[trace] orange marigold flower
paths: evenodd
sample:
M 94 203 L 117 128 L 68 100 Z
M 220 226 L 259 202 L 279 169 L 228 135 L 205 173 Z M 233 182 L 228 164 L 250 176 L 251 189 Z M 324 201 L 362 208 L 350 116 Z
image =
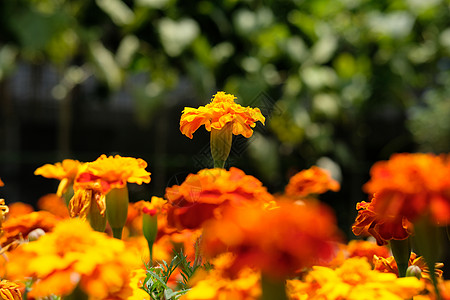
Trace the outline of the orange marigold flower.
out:
M 70 217 L 79 217 L 83 220 L 86 220 L 89 213 L 92 205 L 97 205 L 99 213 L 104 217 L 106 209 L 106 204 L 105 195 L 103 191 L 103 188 L 100 182 L 96 181 L 92 182 L 88 181 L 86 182 L 75 182 L 74 187 L 74 195 L 70 201 L 68 209 L 70 213 Z
M 1 179 L 0 177 L 0 187 L 3 187 L 4 185 L 4 183 Z
M 413 296 L 418 295 L 423 288 L 424 284 L 414 277 L 397 278 L 394 274 L 382 273 L 372 270 L 370 265 L 365 258 L 349 258 L 339 268 L 335 269 L 319 266 L 314 266 L 303 280 L 287 280 L 287 292 L 291 300 L 315 299 L 336 300 L 342 299 L 353 300 L 378 299 L 386 299 L 399 300 L 412 298 Z
M 7 215 L 7 218 L 14 218 L 19 216 L 28 214 L 34 212 L 34 209 L 32 205 L 26 203 L 20 202 L 15 202 L 10 204 L 9 205 L 9 211 Z
M 39 209 L 47 211 L 59 217 L 63 218 L 67 218 L 69 217 L 69 213 L 68 208 L 64 201 L 64 199 L 60 197 L 56 194 L 55 193 L 51 193 L 43 196 L 38 200 L 37 205 Z
M 393 256 L 386 257 L 379 257 L 375 255 L 373 258 L 374 269 L 378 271 L 396 274 L 398 277 L 398 269 L 397 264 Z M 419 267 L 422 272 L 421 275 L 422 277 L 427 279 L 427 280 L 431 281 L 428 268 L 426 264 L 425 259 L 421 256 L 417 256 L 417 254 L 412 251 L 410 258 L 408 262 L 408 266 L 415 266 Z M 443 273 L 441 269 L 444 265 L 443 263 L 435 263 L 435 273 L 438 278 L 442 277 Z
M 264 124 L 265 119 L 258 108 L 243 107 L 235 102 L 236 97 L 234 95 L 223 92 L 217 92 L 212 99 L 210 103 L 205 106 L 200 106 L 198 109 L 187 107 L 183 110 L 180 122 L 180 130 L 183 134 L 192 139 L 193 138 L 193 134 L 200 126 L 205 125 L 206 130 L 211 131 L 211 128 L 219 130 L 231 123 L 232 125 L 232 131 L 235 136 L 240 134 L 247 138 L 251 137 L 253 133 L 252 128 L 256 126 L 255 122 L 259 121 Z
M 448 156 L 418 153 L 414 154 L 405 153 L 401 154 L 395 154 L 387 161 L 381 161 L 374 164 L 370 171 L 371 177 L 370 181 L 365 184 L 363 188 L 368 194 L 377 193 L 378 203 L 374 208 L 377 213 L 384 216 L 406 217 L 410 222 L 414 222 L 424 215 L 429 215 L 434 223 L 442 225 L 450 224 L 450 161 Z
M 0 298 L 4 300 L 22 300 L 22 296 L 19 287 L 20 286 L 15 283 L 11 282 L 7 280 L 1 280 L 0 283 Z
M 335 243 L 338 239 L 338 232 L 334 216 L 329 208 L 319 204 L 309 205 L 298 205 L 291 202 L 280 203 L 278 208 L 265 210 L 258 206 L 240 208 L 232 210 L 227 210 L 222 219 L 218 220 L 213 219 L 204 224 L 204 230 L 202 238 L 202 244 L 205 255 L 211 257 L 229 251 L 235 254 L 236 258 L 229 266 L 230 274 L 237 274 L 240 269 L 245 266 L 255 267 L 268 276 L 283 278 L 294 274 L 303 268 L 310 267 L 315 264 L 328 262 L 333 258 L 337 248 Z
M 64 296 L 70 294 L 77 285 L 88 295 L 94 299 L 125 299 L 133 293 L 130 284 L 130 272 L 141 264 L 137 253 L 129 251 L 123 241 L 109 237 L 103 233 L 93 231 L 87 223 L 77 219 L 67 219 L 62 221 L 55 227 L 53 232 L 47 234 L 36 241 L 23 245 L 12 252 L 7 266 L 9 276 L 16 278 L 32 277 L 36 279 L 29 294 L 33 297 L 44 297 L 52 294 Z
M 349 258 L 350 257 L 365 257 L 370 263 L 373 259 L 374 255 L 378 257 L 385 257 L 385 258 L 390 256 L 389 249 L 385 246 L 380 246 L 373 242 L 361 240 L 353 240 L 348 243 L 347 248 Z
M 123 188 L 127 182 L 132 183 L 136 183 L 140 185 L 143 183 L 149 183 L 151 179 L 150 176 L 152 174 L 146 171 L 147 163 L 143 159 L 130 157 L 122 157 L 119 155 L 111 156 L 107 156 L 103 154 L 95 161 L 87 164 L 87 166 L 85 170 L 77 176 L 76 181 L 77 183 L 98 181 L 102 184 L 103 193 L 106 193 L 113 188 Z
M 355 235 L 372 235 L 376 240 L 378 245 L 386 245 L 390 239 L 401 240 L 408 238 L 412 232 L 412 224 L 404 217 L 396 215 L 392 216 L 381 215 L 375 211 L 375 207 L 378 203 L 379 199 L 378 194 L 373 197 L 371 202 L 367 202 L 363 201 L 357 204 L 356 208 L 358 211 L 358 215 L 352 227 L 352 230 Z
M 339 191 L 340 187 L 339 183 L 331 177 L 327 171 L 316 166 L 314 166 L 309 169 L 304 170 L 299 172 L 290 178 L 289 182 L 285 189 L 285 193 L 289 196 L 300 197 L 306 197 L 312 194 L 320 194 L 324 193 L 329 190 L 335 191 Z
M 176 185 L 166 188 L 166 192 L 165 196 L 171 206 L 168 210 L 168 224 L 179 229 L 195 229 L 200 227 L 203 222 L 211 218 L 220 216 L 222 210 L 228 206 L 237 207 L 250 203 L 267 203 L 273 200 L 273 196 L 267 192 L 267 190 L 257 178 L 245 174 L 242 170 L 232 167 L 229 171 L 220 168 L 200 170 L 197 174 L 190 174 L 181 185 Z
M 23 238 L 26 238 L 29 233 L 36 229 L 40 228 L 45 232 L 49 232 L 53 230 L 56 225 L 60 222 L 60 218 L 48 212 L 44 211 L 37 211 L 24 215 L 8 218 L 3 224 L 4 235 L 0 239 L 0 243 L 2 247 L 10 244 Z
M 60 180 L 60 183 L 58 187 L 57 193 L 60 197 L 66 192 L 68 188 L 74 181 L 80 169 L 83 164 L 77 160 L 66 159 L 61 162 L 63 163 L 58 162 L 53 165 L 51 164 L 46 164 L 36 169 L 34 173 L 36 175 L 40 175 L 47 178 L 54 178 Z

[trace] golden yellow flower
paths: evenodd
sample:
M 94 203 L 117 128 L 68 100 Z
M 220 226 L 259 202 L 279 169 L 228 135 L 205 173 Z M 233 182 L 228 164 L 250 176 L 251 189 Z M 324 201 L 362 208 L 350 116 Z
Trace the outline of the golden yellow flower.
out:
M 132 295 L 125 299 L 130 300 L 150 300 L 150 296 L 147 292 L 142 289 L 147 274 L 145 270 L 141 268 L 142 269 L 137 269 L 132 271 L 131 273 L 130 286 L 132 290 Z
M 181 300 L 215 300 L 222 299 L 245 300 L 257 299 L 261 296 L 260 277 L 260 273 L 248 268 L 242 269 L 236 277 L 230 279 L 226 274 L 227 265 L 233 261 L 233 257 L 231 253 L 226 253 L 211 261 L 215 268 L 207 272 L 201 269 L 197 271 L 191 280 L 190 279 L 191 288 L 185 295 L 181 297 Z
M 143 159 L 130 157 L 122 157 L 119 155 L 111 156 L 107 156 L 103 154 L 96 160 L 94 162 L 88 163 L 86 169 L 77 176 L 76 183 L 99 181 L 105 194 L 113 188 L 121 188 L 125 187 L 127 182 L 140 184 L 145 183 L 149 183 L 151 179 L 150 176 L 152 174 L 146 171 L 147 164 Z
M 83 164 L 77 160 L 66 159 L 61 162 L 63 163 L 58 162 L 53 165 L 51 164 L 46 164 L 36 169 L 34 173 L 36 175 L 40 175 L 47 178 L 54 178 L 60 180 L 60 183 L 57 191 L 57 195 L 61 197 L 67 190 L 70 185 L 72 184 L 80 169 Z
M 209 104 L 195 108 L 187 107 L 183 110 L 180 122 L 180 130 L 183 134 L 192 139 L 193 138 L 193 134 L 200 126 L 205 125 L 206 130 L 211 131 L 211 128 L 219 130 L 223 128 L 228 124 L 232 124 L 232 131 L 235 136 L 240 134 L 247 138 L 251 137 L 253 133 L 252 128 L 256 126 L 255 122 L 259 121 L 264 124 L 265 119 L 258 108 L 243 107 L 235 102 L 236 97 L 234 95 L 223 92 L 217 92 Z
M 130 284 L 130 271 L 140 266 L 140 259 L 138 254 L 127 249 L 123 241 L 111 238 L 103 233 L 93 231 L 87 223 L 77 219 L 68 219 L 60 222 L 55 228 L 53 232 L 47 234 L 36 241 L 21 246 L 11 253 L 10 260 L 7 266 L 8 270 L 8 275 L 15 279 L 30 277 L 38 279 L 33 285 L 29 295 L 35 297 L 44 297 L 51 294 L 64 295 L 70 294 L 77 285 L 88 295 L 94 299 L 125 299 L 133 293 Z
M 390 273 L 382 273 L 372 270 L 370 265 L 365 258 L 349 258 L 340 267 L 334 270 L 330 268 L 319 266 L 314 266 L 312 270 L 307 274 L 303 281 L 299 280 L 287 280 L 287 287 L 288 295 L 291 300 L 306 299 L 317 299 L 334 300 L 345 299 L 349 300 L 380 299 L 397 300 L 408 299 L 420 293 L 424 286 L 416 277 L 409 277 L 399 278 L 395 275 Z
M 22 296 L 19 287 L 20 286 L 15 283 L 11 282 L 7 280 L 1 280 L 0 283 L 0 298 L 3 300 L 22 300 Z

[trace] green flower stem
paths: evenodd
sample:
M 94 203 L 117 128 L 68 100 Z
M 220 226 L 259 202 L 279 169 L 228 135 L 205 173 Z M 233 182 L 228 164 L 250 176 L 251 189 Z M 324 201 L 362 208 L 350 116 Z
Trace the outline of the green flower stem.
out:
M 273 279 L 268 277 L 264 274 L 261 274 L 261 278 L 262 294 L 261 300 L 288 300 L 286 292 L 285 281 L 284 279 L 280 280 Z
M 149 261 L 150 267 L 153 263 L 153 245 L 156 239 L 157 235 L 158 228 L 157 227 L 157 215 L 152 216 L 146 213 L 143 213 L 143 234 L 147 241 L 150 255 L 150 263 Z
M 214 161 L 214 168 L 224 168 L 227 159 L 229 155 L 231 149 L 232 139 L 232 127 L 233 127 L 232 123 L 228 123 L 220 130 L 212 128 L 211 130 L 210 145 L 212 157 Z
M 124 226 L 126 222 L 128 209 L 129 199 L 127 186 L 119 189 L 112 189 L 106 196 L 106 213 L 107 219 L 111 227 L 113 232 L 113 236 L 118 239 L 121 239 L 122 235 L 122 231 Z
M 409 238 L 402 240 L 393 240 L 395 239 L 390 240 L 390 246 L 395 260 L 397 264 L 399 275 L 399 277 L 405 277 L 411 253 L 411 249 L 410 242 Z
M 444 246 L 442 234 L 439 227 L 432 224 L 427 216 L 426 216 L 414 223 L 414 229 L 415 233 L 414 244 L 415 248 L 420 255 L 424 257 L 424 258 L 429 270 L 429 274 L 434 286 L 437 299 L 441 299 L 441 298 L 437 284 L 437 281 L 435 271 L 435 265 L 441 255 Z
M 72 183 L 70 184 L 69 184 L 67 189 L 66 192 L 64 192 L 62 196 L 65 201 L 67 207 L 69 207 L 70 200 L 71 200 L 74 195 L 73 183 Z

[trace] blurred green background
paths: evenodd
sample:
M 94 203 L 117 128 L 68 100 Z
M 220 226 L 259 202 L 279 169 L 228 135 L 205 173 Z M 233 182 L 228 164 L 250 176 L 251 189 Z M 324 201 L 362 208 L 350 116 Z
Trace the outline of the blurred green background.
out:
M 368 171 L 374 162 L 388 158 L 392 153 L 421 151 L 440 153 L 450 151 L 450 0 L 345 0 L 249 1 L 103 0 L 17 0 L 0 2 L 0 176 L 6 185 L 0 192 L 7 202 L 20 201 L 34 203 L 41 195 L 56 191 L 57 181 L 32 175 L 34 170 L 45 163 L 54 163 L 65 158 L 92 161 L 104 153 L 145 158 L 153 181 L 147 186 L 134 186 L 131 190 L 133 200 L 150 199 L 151 195 L 162 196 L 166 186 L 178 183 L 189 173 L 211 166 L 208 134 L 202 127 L 191 140 L 179 133 L 179 118 L 184 107 L 205 105 L 219 89 L 236 95 L 240 104 L 260 108 L 267 119 L 266 127 L 258 125 L 250 141 L 236 136 L 229 163 L 257 177 L 273 192 L 280 192 L 292 174 L 315 164 L 330 169 L 342 185 L 341 192 L 326 194 L 321 198 L 335 209 L 340 226 L 348 238 L 352 238 L 350 227 L 356 215 L 355 203 L 367 199 L 360 188 L 369 178 Z

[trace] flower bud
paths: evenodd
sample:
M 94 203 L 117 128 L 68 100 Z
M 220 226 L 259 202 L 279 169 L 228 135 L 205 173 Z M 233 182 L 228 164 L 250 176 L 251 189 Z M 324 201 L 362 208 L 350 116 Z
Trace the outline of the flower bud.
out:
M 30 242 L 32 241 L 36 241 L 37 240 L 41 237 L 45 235 L 45 231 L 43 229 L 39 228 L 37 228 L 30 232 L 27 237 Z
M 406 273 L 406 277 L 417 277 L 415 278 L 421 279 L 422 275 L 421 274 L 422 272 L 419 266 L 416 265 L 412 265 L 408 267 Z

